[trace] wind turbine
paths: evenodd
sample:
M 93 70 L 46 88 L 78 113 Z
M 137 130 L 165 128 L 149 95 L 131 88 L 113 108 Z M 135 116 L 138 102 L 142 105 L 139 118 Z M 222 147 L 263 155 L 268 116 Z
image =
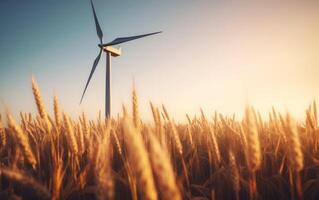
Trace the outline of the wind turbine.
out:
M 113 45 L 115 45 L 127 42 L 133 40 L 152 35 L 157 34 L 162 32 L 160 31 L 147 34 L 133 36 L 127 37 L 121 37 L 117 38 L 110 42 L 103 44 L 103 33 L 99 24 L 98 20 L 92 0 L 91 1 L 91 6 L 93 11 L 94 19 L 96 27 L 97 35 L 99 37 L 100 43 L 98 45 L 100 49 L 99 53 L 95 60 L 94 60 L 92 68 L 84 89 L 81 99 L 80 104 L 81 104 L 86 91 L 90 81 L 99 62 L 101 55 L 103 51 L 106 53 L 106 77 L 105 110 L 105 114 L 106 118 L 110 117 L 111 111 L 111 57 L 116 57 L 121 55 L 121 49 L 114 48 Z

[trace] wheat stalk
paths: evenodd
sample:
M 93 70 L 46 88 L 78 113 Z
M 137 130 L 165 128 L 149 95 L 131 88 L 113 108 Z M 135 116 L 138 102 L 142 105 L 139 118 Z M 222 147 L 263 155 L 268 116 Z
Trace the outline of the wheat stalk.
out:
M 160 116 L 160 112 L 158 108 L 156 108 L 156 119 L 158 128 L 158 132 L 160 139 L 161 144 L 163 147 L 166 143 L 166 141 L 165 134 L 162 132 L 164 132 L 163 130 L 162 121 Z
M 52 172 L 52 200 L 57 200 L 61 199 L 61 193 L 64 175 L 65 174 L 63 170 L 63 161 L 59 153 L 57 152 L 52 152 L 53 156 L 53 160 L 52 163 L 53 167 Z
M 7 142 L 7 139 L 5 129 L 3 125 L 1 113 L 0 116 L 0 149 L 4 148 Z
M 256 170 L 260 168 L 261 162 L 261 154 L 259 137 L 258 132 L 256 115 L 253 108 L 249 106 L 247 106 L 245 111 L 246 133 L 247 144 L 246 154 L 246 158 L 248 166 L 249 172 L 249 189 L 250 199 L 256 199 L 257 197 L 257 187 L 256 174 Z
M 17 190 L 22 191 L 22 196 L 26 199 L 35 199 L 50 200 L 51 196 L 48 190 L 40 183 L 39 183 L 31 177 L 16 170 L 5 168 L 0 168 L 0 172 L 1 176 L 6 178 L 7 179 L 12 183 L 13 183 L 13 187 Z
M 113 199 L 114 195 L 114 185 L 111 170 L 111 164 L 110 147 L 109 149 L 110 143 L 110 119 L 106 122 L 109 124 L 105 130 L 104 129 L 104 134 L 102 138 L 101 137 L 101 142 L 97 144 L 96 150 L 94 153 L 94 162 L 93 160 L 94 168 L 95 179 L 97 186 L 98 190 L 96 196 L 97 194 L 97 199 L 103 200 L 104 199 L 109 199 L 109 200 Z
M 315 124 L 316 129 L 318 125 L 318 120 L 317 107 L 315 99 L 313 102 L 313 112 Z
M 126 116 L 128 116 L 128 112 L 127 109 L 123 103 L 122 106 L 122 110 L 124 118 Z
M 155 126 L 158 122 L 157 121 L 156 113 L 156 109 L 151 101 L 149 103 L 151 108 L 153 119 L 155 123 Z
M 193 150 L 195 148 L 192 135 L 191 126 L 190 124 L 187 124 L 187 131 L 186 129 L 189 140 L 190 144 Z
M 170 124 L 171 131 L 174 139 L 174 142 L 177 148 L 178 152 L 182 158 L 183 155 L 183 149 L 182 144 L 180 140 L 180 138 L 178 134 L 178 132 L 176 128 L 175 123 L 172 121 L 169 122 Z
M 138 184 L 142 199 L 151 200 L 157 200 L 157 194 L 154 183 L 151 166 L 148 157 L 140 132 L 136 129 L 132 122 L 128 117 L 124 117 L 123 125 L 123 129 L 126 137 L 125 141 L 128 149 L 128 158 L 132 166 L 135 165 L 132 169 L 135 175 Z
M 165 118 L 163 116 L 164 120 L 166 118 L 169 122 L 170 121 L 170 117 L 166 108 L 163 103 L 162 106 L 162 110 L 163 108 Z
M 27 161 L 31 164 L 33 168 L 35 168 L 37 163 L 36 159 L 33 153 L 29 144 L 28 138 L 19 125 L 17 125 L 12 116 L 10 115 L 12 114 L 7 113 L 8 123 L 8 125 L 11 131 L 16 134 L 15 136 L 20 147 Z
M 212 145 L 213 152 L 217 162 L 219 163 L 221 160 L 220 150 L 219 149 L 217 140 L 215 132 L 214 132 L 206 120 L 206 128 L 209 134 L 210 134 Z
M 203 125 L 203 130 L 208 133 L 211 139 L 212 148 L 212 152 L 214 155 L 215 159 L 217 162 L 218 164 L 221 160 L 220 151 L 218 145 L 217 139 L 216 136 L 215 131 L 213 131 L 205 116 L 205 115 L 202 109 L 200 109 L 201 111 L 201 121 Z M 220 117 L 223 121 L 224 120 L 221 114 Z
M 21 122 L 22 129 L 24 129 L 25 130 L 27 126 L 26 123 L 26 119 L 22 112 L 18 113 L 20 114 Z
M 87 118 L 85 114 L 86 113 L 82 113 L 82 121 L 80 116 L 80 121 L 82 125 L 82 128 L 85 142 L 84 142 L 85 144 L 83 145 L 88 146 L 89 146 L 90 140 L 90 128 L 88 123 Z
M 236 199 L 239 200 L 240 183 L 240 179 L 239 172 L 237 166 L 235 157 L 233 152 L 231 150 L 229 153 L 230 176 L 231 178 L 230 177 L 233 187 L 233 188 L 236 194 Z
M 116 132 L 112 129 L 111 131 L 111 135 L 113 136 L 117 150 L 121 157 L 122 156 L 123 158 L 123 151 L 120 144 L 118 137 Z
M 296 125 L 292 118 L 287 113 L 286 122 L 284 125 L 285 133 L 286 133 L 287 143 L 288 156 L 291 168 L 297 171 L 298 172 L 302 170 L 304 165 L 303 164 L 303 155 L 300 141 L 299 136 Z
M 82 155 L 83 154 L 85 150 L 85 146 L 84 137 L 81 125 L 79 124 L 77 124 L 77 132 L 76 136 L 77 134 L 77 139 L 78 147 L 80 155 Z
M 182 200 L 181 195 L 176 183 L 174 172 L 172 167 L 170 161 L 169 157 L 167 153 L 161 146 L 157 139 L 154 137 L 152 133 L 149 133 L 150 149 L 150 158 L 152 165 L 153 171 L 157 185 L 159 190 L 159 194 L 162 200 Z
M 75 136 L 74 131 L 69 118 L 67 115 L 68 114 L 63 113 L 64 124 L 66 131 L 66 136 L 68 144 L 70 145 L 70 149 L 73 154 L 77 154 L 78 152 L 78 147 Z
M 260 166 L 261 162 L 261 155 L 259 139 L 258 134 L 258 130 L 256 126 L 256 118 L 253 117 L 252 108 L 247 106 L 245 114 L 246 125 L 247 131 L 246 129 L 247 148 L 247 156 L 248 166 L 251 172 L 255 172 Z

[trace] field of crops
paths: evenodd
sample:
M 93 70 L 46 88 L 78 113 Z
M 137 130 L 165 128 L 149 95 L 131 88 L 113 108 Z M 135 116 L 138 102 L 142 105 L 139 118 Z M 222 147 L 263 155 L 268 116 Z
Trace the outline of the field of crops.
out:
M 296 121 L 288 113 L 279 113 L 274 109 L 270 111 L 268 117 L 264 118 L 251 106 L 246 106 L 243 119 L 202 111 L 200 117 L 193 117 L 186 115 L 188 123 L 177 123 L 163 105 L 149 105 L 153 115 L 153 123 L 142 123 L 138 110 L 138 99 L 134 89 L 132 93 L 132 106 L 128 107 L 124 106 L 120 116 L 113 119 L 105 119 L 98 115 L 96 120 L 89 120 L 84 113 L 77 118 L 71 119 L 67 113 L 62 113 L 56 96 L 53 103 L 54 116 L 50 116 L 46 110 L 37 84 L 33 79 L 32 90 L 39 114 L 20 113 L 20 119 L 16 119 L 8 112 L 0 122 L 0 199 L 66 199 L 70 200 L 77 199 L 125 199 L 168 200 L 191 199 L 233 200 L 260 199 L 319 199 L 319 154 L 318 150 L 319 134 L 316 103 L 314 102 L 306 109 L 304 121 Z

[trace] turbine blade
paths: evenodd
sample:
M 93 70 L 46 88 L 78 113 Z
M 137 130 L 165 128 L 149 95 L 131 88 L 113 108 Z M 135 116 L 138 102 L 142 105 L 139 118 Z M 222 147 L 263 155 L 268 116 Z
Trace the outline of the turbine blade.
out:
M 86 91 L 90 81 L 92 77 L 98 63 L 100 59 L 102 51 L 102 49 L 101 49 L 98 55 L 94 61 L 90 74 L 88 79 L 83 93 L 81 99 L 80 104 L 81 104 Z
M 155 32 L 147 34 L 140 35 L 128 37 L 121 37 L 117 38 L 114 40 L 106 44 L 101 45 L 103 46 L 110 46 L 115 45 L 126 42 L 137 39 L 148 36 L 160 33 L 163 31 L 158 31 L 160 32 Z
M 96 27 L 97 34 L 100 40 L 101 45 L 102 43 L 103 33 L 99 24 L 98 19 L 96 15 L 95 9 L 93 3 L 93 1 L 91 0 L 91 4 L 94 16 L 95 23 Z

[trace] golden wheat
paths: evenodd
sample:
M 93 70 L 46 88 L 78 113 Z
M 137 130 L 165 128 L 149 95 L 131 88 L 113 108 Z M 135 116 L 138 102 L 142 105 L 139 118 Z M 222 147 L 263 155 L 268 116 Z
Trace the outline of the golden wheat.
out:
M 57 128 L 61 127 L 61 118 L 60 109 L 59 105 L 58 98 L 57 96 L 54 96 L 54 113 L 56 126 L 59 127 Z
M 289 160 L 291 168 L 297 171 L 299 171 L 303 169 L 303 155 L 300 142 L 299 136 L 296 125 L 291 118 L 290 115 L 287 115 L 286 119 L 286 123 L 284 125 L 286 135 L 287 139 L 288 161 Z
M 32 166 L 34 169 L 36 166 L 37 162 L 35 157 L 30 146 L 27 135 L 24 133 L 20 126 L 16 123 L 10 113 L 7 114 L 8 121 L 8 125 L 10 129 L 12 132 L 12 134 L 15 133 L 15 136 L 14 136 L 17 140 L 17 142 L 23 153 L 26 159 Z
M 248 165 L 249 169 L 253 172 L 257 170 L 260 166 L 261 162 L 261 155 L 259 139 L 257 126 L 256 125 L 256 118 L 254 118 L 254 115 L 251 107 L 247 107 L 245 113 L 246 126 L 246 130 L 247 148 L 247 155 Z
M 70 121 L 69 117 L 64 112 L 63 116 L 65 129 L 66 129 L 66 135 L 67 141 L 70 146 L 71 151 L 73 154 L 77 154 L 78 152 L 78 147 L 75 136 L 74 131 L 74 130 Z
M 43 119 L 47 129 L 49 132 L 51 129 L 51 125 L 48 119 L 48 117 L 47 113 L 45 109 L 44 102 L 43 102 L 39 87 L 38 86 L 38 85 L 34 78 L 32 78 L 32 89 L 35 101 L 37 106 L 38 112 L 42 119 Z
M 234 190 L 236 194 L 236 199 L 239 199 L 240 183 L 240 177 L 239 172 L 237 166 L 235 157 L 232 151 L 230 151 L 229 154 L 229 159 L 230 175 L 230 179 L 232 183 Z
M 159 194 L 162 200 L 182 200 L 181 195 L 178 187 L 177 186 L 175 177 L 170 161 L 169 157 L 166 151 L 161 146 L 157 139 L 154 137 L 152 133 L 149 133 L 150 145 L 150 155 L 151 153 L 150 159 L 152 164 L 154 176 L 159 189 Z
M 186 115 L 187 123 L 175 122 L 163 104 L 162 111 L 150 101 L 150 108 L 154 121 L 150 123 L 142 121 L 138 111 L 138 98 L 134 87 L 132 94 L 132 118 L 123 104 L 123 113 L 117 115 L 117 118 L 104 119 L 101 114 L 94 120 L 89 120 L 85 113 L 74 119 L 61 112 L 57 97 L 53 99 L 53 119 L 46 113 L 37 83 L 33 80 L 32 88 L 39 115 L 33 116 L 29 113 L 20 112 L 20 122 L 8 114 L 8 126 L 0 119 L 0 199 L 22 198 L 27 199 L 66 199 L 70 200 L 81 199 L 93 200 L 100 199 L 187 199 L 237 199 L 317 199 L 319 187 L 316 183 L 319 163 L 319 134 L 316 102 L 312 102 L 306 110 L 306 115 L 303 121 L 296 121 L 289 115 L 285 117 L 273 107 L 268 120 L 261 117 L 261 113 L 248 105 L 242 120 L 234 116 L 225 116 L 214 111 L 212 119 L 201 110 L 199 117 Z
M 132 167 L 134 164 L 133 170 L 137 180 L 142 199 L 151 200 L 157 200 L 157 193 L 155 187 L 151 166 L 149 161 L 147 152 L 143 143 L 141 135 L 132 123 L 128 117 L 125 116 L 123 124 L 124 131 L 126 138 L 126 143 L 128 150 L 128 154 L 129 154 L 128 158 Z
M 132 106 L 133 116 L 133 120 L 135 127 L 139 129 L 140 127 L 140 120 L 138 108 L 138 99 L 135 86 L 133 86 L 132 97 Z
M 60 153 L 56 152 L 52 152 L 54 156 L 53 155 L 53 159 L 52 166 L 53 164 L 52 175 L 52 200 L 57 200 L 61 199 L 61 193 L 63 181 L 64 172 L 63 169 L 63 161 L 60 155 Z
M 95 179 L 97 186 L 98 189 L 97 194 L 97 199 L 103 200 L 104 199 L 113 199 L 114 195 L 114 187 L 113 180 L 111 172 L 111 163 L 110 148 L 109 150 L 110 144 L 110 127 L 108 127 L 108 128 L 104 130 L 104 134 L 101 139 L 101 142 L 97 144 L 96 149 L 93 153 L 94 153 L 93 166 L 94 167 Z M 109 119 L 107 123 L 110 123 Z
M 16 170 L 5 168 L 0 168 L 0 175 L 6 178 L 11 182 L 15 184 L 13 186 L 15 190 L 27 190 L 31 192 L 27 193 L 24 193 L 24 199 L 43 199 L 43 200 L 47 199 L 47 200 L 51 199 L 51 195 L 47 189 L 40 183 L 39 183 L 31 177 Z
M 1 114 L 0 117 L 0 150 L 5 147 L 5 146 L 7 142 L 5 129 L 3 125 L 2 118 Z

